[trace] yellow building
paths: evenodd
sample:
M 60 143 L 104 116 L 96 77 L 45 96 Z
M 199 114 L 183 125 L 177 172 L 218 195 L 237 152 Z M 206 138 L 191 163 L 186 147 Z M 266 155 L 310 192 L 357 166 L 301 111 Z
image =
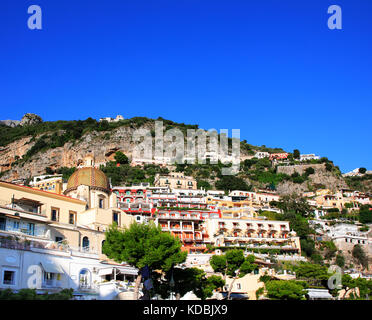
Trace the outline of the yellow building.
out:
M 79 250 L 101 254 L 103 242 L 105 238 L 104 232 L 115 221 L 119 227 L 127 226 L 135 219 L 117 207 L 116 200 L 116 195 L 110 192 L 110 188 L 107 178 L 101 170 L 91 167 L 85 167 L 76 171 L 70 178 L 64 195 L 0 181 L 0 229 L 4 231 L 9 230 L 16 231 L 29 237 L 35 236 L 58 242 L 66 242 L 69 247 Z
M 282 254 L 288 253 L 301 255 L 300 241 L 295 232 L 290 230 L 289 223 L 288 221 L 275 221 L 265 220 L 243 217 L 239 218 L 214 218 L 208 219 L 205 223 L 212 242 L 217 247 L 240 247 L 254 250 L 259 249 L 279 249 Z
M 167 175 L 163 175 L 157 174 L 155 175 L 154 184 L 155 187 L 169 187 L 172 189 L 191 189 L 196 190 L 197 188 L 197 182 L 194 178 L 187 176 L 186 176 L 181 172 L 173 172 Z
M 43 176 L 35 177 L 31 183 L 30 184 L 33 188 L 37 189 L 51 192 L 59 194 L 62 194 L 63 188 L 63 183 L 62 176 L 60 175 L 58 176 Z
M 220 210 L 222 218 L 236 218 L 245 217 L 255 217 L 258 215 L 254 209 L 254 207 L 260 208 L 250 200 L 234 201 L 218 199 L 214 199 L 211 197 L 206 197 L 206 203 L 210 205 L 216 205 L 216 210 Z

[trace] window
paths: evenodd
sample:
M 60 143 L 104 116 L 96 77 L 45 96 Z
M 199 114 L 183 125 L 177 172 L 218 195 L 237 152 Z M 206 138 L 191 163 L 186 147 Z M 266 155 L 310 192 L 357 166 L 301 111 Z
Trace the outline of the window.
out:
M 59 221 L 59 209 L 57 208 L 52 208 L 51 211 L 51 220 L 54 221 Z
M 29 235 L 33 235 L 31 236 L 35 235 L 35 224 L 33 223 L 28 223 L 28 227 L 27 234 Z
M 101 253 L 105 253 L 103 252 L 103 248 L 105 241 L 104 239 L 101 244 Z
M 63 237 L 60 237 L 56 236 L 55 238 L 55 242 L 61 242 L 63 239 Z
M 113 222 L 114 222 L 119 225 L 119 213 L 117 212 L 113 212 Z
M 99 204 L 98 202 L 99 208 L 103 209 L 104 207 L 104 199 L 103 198 L 99 198 Z
M 14 230 L 18 230 L 20 227 L 19 221 L 13 221 L 13 228 Z
M 239 283 L 237 283 L 237 289 L 240 290 L 241 288 L 241 284 Z
M 5 230 L 6 226 L 6 219 L 2 217 L 0 219 L 0 230 Z
M 82 244 L 83 249 L 85 250 L 89 250 L 89 241 L 88 237 L 84 236 L 86 237 L 83 237 Z
M 76 222 L 76 213 L 74 212 L 69 212 L 69 224 L 75 224 Z
M 3 275 L 3 284 L 6 285 L 15 285 L 15 271 L 13 270 L 4 270 Z

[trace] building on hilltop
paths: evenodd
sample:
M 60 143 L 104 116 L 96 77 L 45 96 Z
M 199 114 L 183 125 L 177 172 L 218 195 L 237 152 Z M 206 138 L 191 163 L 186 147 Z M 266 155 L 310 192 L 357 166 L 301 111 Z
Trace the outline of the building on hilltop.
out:
M 125 119 L 124 118 L 122 115 L 117 115 L 116 118 L 108 117 L 101 118 L 100 117 L 99 122 L 105 121 L 110 122 L 117 122 Z
M 321 157 L 314 155 L 316 154 L 300 154 L 300 161 L 315 160 L 319 160 L 320 158 Z

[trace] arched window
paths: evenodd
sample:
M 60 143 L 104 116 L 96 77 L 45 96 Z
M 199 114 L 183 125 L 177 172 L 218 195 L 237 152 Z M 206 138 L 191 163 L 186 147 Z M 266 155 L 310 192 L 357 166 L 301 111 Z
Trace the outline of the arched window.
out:
M 82 242 L 82 246 L 83 250 L 89 250 L 89 238 L 86 236 L 84 236 Z
M 82 269 L 79 274 L 79 287 L 82 288 L 90 288 L 91 286 L 91 272 L 87 269 Z

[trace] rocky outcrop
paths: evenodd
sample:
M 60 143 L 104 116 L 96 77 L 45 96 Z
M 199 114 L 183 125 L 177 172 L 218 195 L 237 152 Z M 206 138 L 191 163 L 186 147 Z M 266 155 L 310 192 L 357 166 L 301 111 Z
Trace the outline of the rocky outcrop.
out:
M 35 114 L 31 113 L 26 113 L 22 118 L 20 122 L 20 125 L 23 126 L 28 125 L 32 125 L 37 124 L 43 121 L 41 117 Z
M 0 172 L 3 172 L 11 169 L 14 163 L 16 163 L 18 159 L 21 159 L 24 154 L 33 146 L 35 142 L 30 142 L 30 141 L 32 137 L 30 136 L 18 140 L 4 147 L 0 147 Z
M 340 188 L 347 188 L 347 185 L 342 177 L 337 176 L 333 173 L 326 170 L 325 168 L 325 164 L 303 164 L 305 165 L 283 166 L 277 166 L 277 173 L 284 173 L 291 176 L 294 172 L 298 172 L 301 176 L 307 168 L 312 167 L 316 173 L 310 175 L 308 180 L 301 184 L 290 182 L 292 181 L 286 181 L 278 184 L 277 189 L 278 193 L 283 194 L 290 194 L 295 193 L 299 194 L 312 189 L 316 189 L 320 187 L 323 187 L 334 191 Z
M 22 118 L 21 120 L 0 120 L 0 124 L 2 124 L 7 126 L 14 127 L 20 125 L 22 126 L 31 125 L 37 124 L 43 121 L 41 117 L 35 114 L 31 113 L 26 113 Z
M 10 127 L 14 127 L 20 124 L 20 121 L 18 120 L 0 120 L 0 124 L 2 124 Z
M 103 164 L 113 159 L 116 151 L 123 151 L 127 156 L 131 157 L 134 144 L 132 141 L 133 128 L 129 127 L 120 127 L 112 132 L 91 132 L 83 136 L 80 140 L 73 143 L 69 142 L 62 147 L 47 150 L 42 153 L 38 153 L 25 163 L 13 165 L 17 155 L 20 159 L 35 143 L 28 143 L 31 139 L 31 137 L 18 140 L 0 150 L 0 172 L 9 171 L 5 172 L 1 179 L 9 181 L 16 179 L 25 178 L 45 173 L 45 168 L 48 167 L 55 169 L 62 167 L 75 167 L 88 155 L 93 155 L 95 159 L 95 164 Z M 107 133 L 110 135 L 108 139 Z

